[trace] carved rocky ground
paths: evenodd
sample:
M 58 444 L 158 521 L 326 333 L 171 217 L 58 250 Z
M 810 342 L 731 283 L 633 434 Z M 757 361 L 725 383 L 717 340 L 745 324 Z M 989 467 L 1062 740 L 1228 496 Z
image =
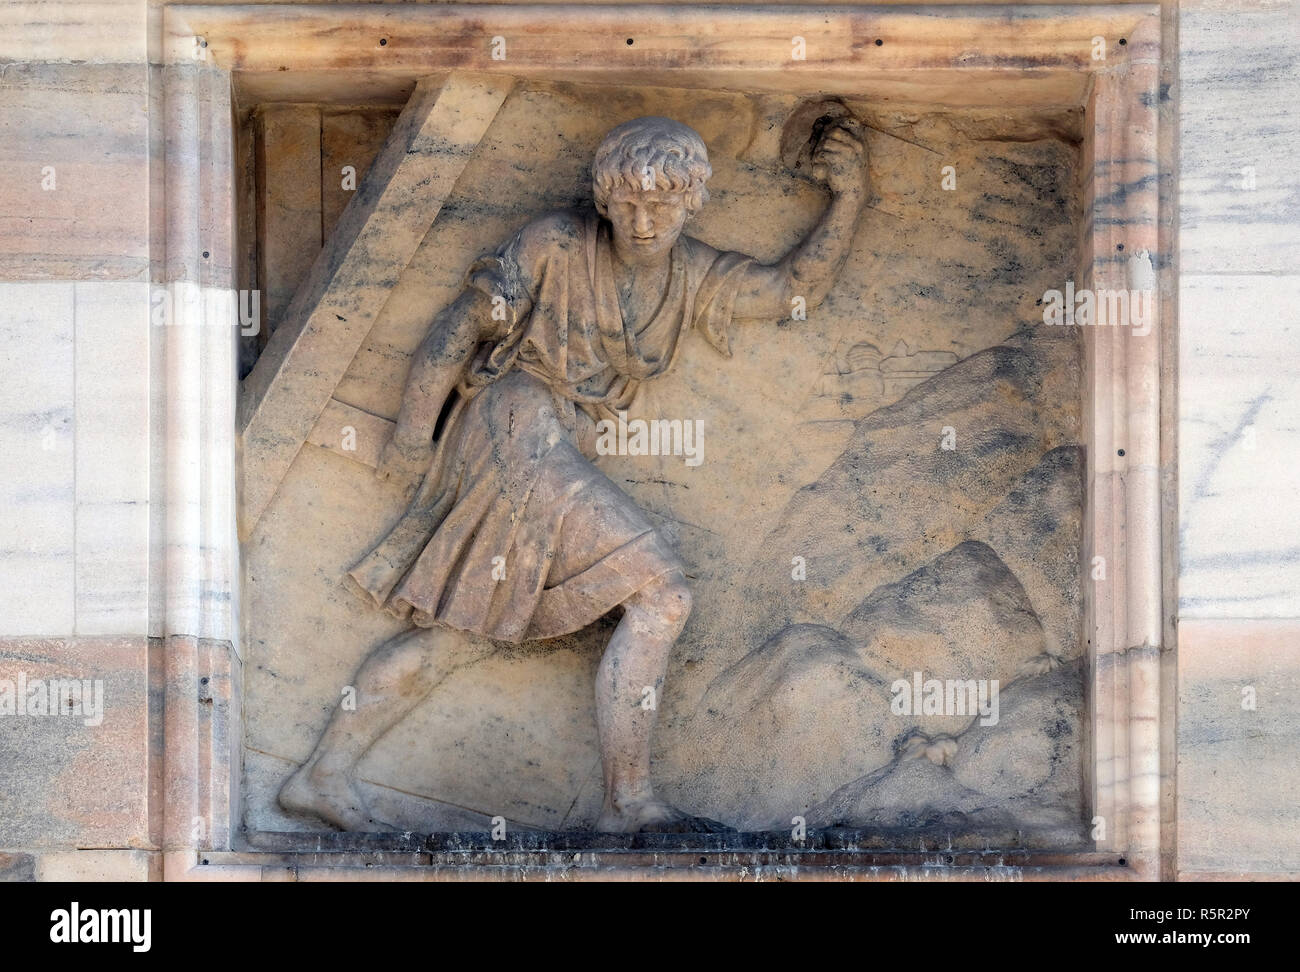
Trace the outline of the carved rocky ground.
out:
M 711 806 L 745 807 L 741 826 L 761 829 L 786 827 L 792 814 L 807 813 L 810 825 L 891 826 L 1000 826 L 1028 829 L 1050 824 L 1077 835 L 1081 804 L 1082 678 L 1078 665 L 1078 558 L 1082 485 L 1081 450 L 1071 443 L 1070 416 L 1053 405 L 1078 392 L 1078 352 L 1070 332 L 1028 329 L 937 374 L 893 404 L 858 421 L 848 447 L 821 477 L 796 493 L 761 546 L 732 606 L 748 642 L 762 644 L 713 681 L 684 735 L 693 740 L 701 771 L 689 782 Z M 891 709 L 891 684 L 918 671 L 927 679 L 998 680 L 1015 715 L 986 728 L 970 715 L 899 715 Z M 709 750 L 734 754 L 714 771 L 702 768 Z M 942 426 L 956 430 L 956 449 L 942 448 Z M 807 579 L 794 579 L 793 558 L 801 558 Z M 909 760 L 927 758 L 943 769 L 911 766 Z M 1045 704 L 1036 707 L 1019 700 L 1045 694 Z
M 667 798 L 738 827 L 787 826 L 794 813 L 826 825 L 1053 828 L 1043 840 L 1065 841 L 1080 814 L 1078 625 L 1079 405 L 1077 334 L 1035 326 L 1037 296 L 1062 285 L 1075 261 L 1075 158 L 1070 116 L 1043 119 L 990 111 L 938 117 L 852 104 L 870 126 L 874 198 L 839 283 L 809 321 L 740 327 L 728 360 L 691 335 L 677 371 L 647 386 L 637 415 L 704 421 L 704 464 L 690 468 L 680 458 L 607 457 L 600 466 L 663 526 L 688 563 L 696 610 L 675 652 L 662 695 L 653 771 Z M 686 231 L 713 245 L 775 258 L 804 233 L 824 205 L 823 192 L 780 164 L 778 135 L 796 99 L 530 84 L 509 96 L 334 396 L 387 419 L 395 415 L 407 357 L 471 260 L 538 213 L 582 200 L 592 148 L 610 126 L 641 114 L 666 114 L 694 125 L 710 144 L 713 201 Z M 246 668 L 245 825 L 253 832 L 319 827 L 276 808 L 275 789 L 304 757 L 365 653 L 401 628 L 341 589 L 339 578 L 402 511 L 399 493 L 341 454 L 305 446 L 245 548 L 249 662 Z M 601 623 L 577 636 L 505 651 L 458 672 L 376 746 L 361 765 L 362 786 L 377 815 L 414 830 L 486 829 L 496 814 L 521 828 L 578 829 L 593 823 L 602 797 L 590 686 L 610 626 Z M 1005 692 L 999 726 L 967 729 L 963 720 L 903 719 L 890 713 L 890 682 L 919 668 L 943 678 L 1000 678 Z M 914 731 L 954 737 L 956 747 L 908 742 Z M 806 558 L 807 581 L 791 579 L 792 557 Z M 943 427 L 956 430 L 956 450 L 940 449 Z M 957 190 L 942 188 L 944 165 L 956 169 Z

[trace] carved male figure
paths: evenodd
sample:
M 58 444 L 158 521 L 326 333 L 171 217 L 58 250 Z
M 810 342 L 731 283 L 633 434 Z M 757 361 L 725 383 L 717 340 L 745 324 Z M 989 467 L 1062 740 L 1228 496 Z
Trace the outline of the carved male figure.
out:
M 814 160 L 833 197 L 817 225 L 800 244 L 774 265 L 713 248 L 682 233 L 686 220 L 705 203 L 711 171 L 704 142 L 693 129 L 670 119 L 647 116 L 615 127 L 600 145 L 593 164 L 594 213 L 561 212 L 539 217 L 469 269 L 461 295 L 437 315 L 411 365 L 395 430 L 377 474 L 403 480 L 414 493 L 408 511 L 348 576 L 347 582 L 374 604 L 412 622 L 412 629 L 375 649 L 356 674 L 356 711 L 335 711 L 311 756 L 281 789 L 280 802 L 288 810 L 311 813 L 344 830 L 387 829 L 371 817 L 351 777 L 365 752 L 454 670 L 493 650 L 485 639 L 515 643 L 573 633 L 615 609 L 622 611 L 598 670 L 594 697 L 605 788 L 599 831 L 712 829 L 712 822 L 692 817 L 656 797 L 650 778 L 650 738 L 656 711 L 641 704 L 646 686 L 660 692 L 671 650 L 692 609 L 680 559 L 635 503 L 594 465 L 597 422 L 629 407 L 641 383 L 664 375 L 676 358 L 691 327 L 727 357 L 733 320 L 785 318 L 797 296 L 813 307 L 824 298 L 845 259 L 866 194 L 864 132 L 853 118 L 840 119 L 823 135 Z

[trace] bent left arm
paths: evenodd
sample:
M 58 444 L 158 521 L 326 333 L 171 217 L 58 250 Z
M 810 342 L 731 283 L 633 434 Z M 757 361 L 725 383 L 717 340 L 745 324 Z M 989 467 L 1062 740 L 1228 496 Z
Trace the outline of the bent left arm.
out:
M 866 153 L 864 129 L 855 119 L 845 118 L 827 133 L 813 161 L 815 166 L 823 170 L 832 198 L 816 227 L 778 263 L 771 265 L 752 264 L 745 272 L 736 295 L 733 314 L 737 318 L 784 318 L 790 314 L 794 297 L 803 297 L 810 309 L 825 298 L 848 255 L 857 221 L 867 198 Z

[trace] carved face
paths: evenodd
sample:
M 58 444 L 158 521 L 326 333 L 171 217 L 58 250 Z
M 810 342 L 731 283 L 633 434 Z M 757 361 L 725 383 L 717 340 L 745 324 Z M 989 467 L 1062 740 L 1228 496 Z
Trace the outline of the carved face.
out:
M 608 217 L 611 223 L 614 246 L 619 258 L 627 264 L 647 265 L 666 260 L 689 215 L 686 193 L 663 190 L 638 190 L 628 186 L 620 186 L 611 191 L 606 205 Z

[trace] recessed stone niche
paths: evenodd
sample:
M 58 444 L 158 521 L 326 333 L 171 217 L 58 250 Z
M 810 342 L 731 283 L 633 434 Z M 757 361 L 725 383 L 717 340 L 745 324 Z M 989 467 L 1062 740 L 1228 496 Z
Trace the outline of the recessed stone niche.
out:
M 1045 325 L 1043 296 L 1066 287 L 1133 287 L 1155 242 L 1143 166 L 1155 166 L 1148 64 L 1157 48 L 1150 9 L 1130 7 L 1017 9 L 1009 23 L 988 14 L 835 13 L 844 24 L 802 28 L 809 51 L 835 43 L 822 69 L 804 70 L 767 49 L 801 30 L 747 8 L 691 13 L 697 33 L 731 39 L 711 52 L 648 18 L 615 29 L 642 57 L 610 49 L 579 65 L 523 37 L 510 73 L 462 36 L 471 64 L 420 46 L 450 13 L 409 10 L 382 25 L 351 9 L 342 36 L 384 36 L 383 53 L 346 54 L 329 11 L 289 14 L 167 8 L 173 43 L 201 34 L 212 62 L 177 67 L 172 84 L 230 85 L 228 287 L 261 292 L 260 334 L 242 337 L 227 373 L 238 375 L 240 545 L 228 576 L 237 606 L 222 742 L 231 756 L 204 786 L 225 795 L 213 849 L 288 853 L 334 828 L 280 806 L 277 791 L 309 754 L 368 652 L 409 627 L 344 589 L 343 576 L 402 515 L 407 498 L 373 471 L 399 409 L 409 361 L 436 313 L 456 297 L 469 265 L 540 214 L 591 204 L 591 157 L 611 127 L 643 115 L 667 116 L 696 128 L 709 148 L 709 201 L 684 232 L 713 246 L 774 262 L 806 235 L 828 203 L 825 187 L 789 152 L 813 106 L 836 101 L 866 127 L 871 192 L 846 262 L 826 300 L 799 319 L 736 322 L 728 358 L 691 331 L 671 372 L 644 384 L 629 416 L 702 422 L 699 456 L 602 455 L 597 466 L 641 508 L 683 559 L 695 604 L 658 694 L 651 774 L 663 798 L 735 829 L 710 846 L 814 851 L 836 833 L 864 851 L 971 850 L 1122 869 L 1150 859 L 1151 792 L 1131 778 L 1156 744 L 1130 725 L 1146 704 L 1142 653 L 1158 644 L 1159 570 L 1149 551 L 1155 528 L 1153 338 L 1125 330 Z M 584 846 L 604 796 L 592 685 L 618 612 L 568 637 L 497 648 L 456 671 L 372 747 L 357 768 L 357 783 L 375 816 L 415 834 L 486 834 L 501 824 L 527 846 Z M 415 102 L 458 97 L 454 144 L 405 190 L 397 152 Z M 364 245 L 401 264 L 363 278 L 361 298 L 329 290 Z M 992 710 L 955 710 L 951 686 L 935 712 L 930 680 L 961 682 Z M 423 220 L 390 199 L 394 187 L 434 204 Z M 1109 39 L 1112 62 L 1095 59 L 1094 37 Z M 485 36 L 513 34 L 464 14 Z M 296 39 L 287 49 L 271 43 L 281 26 Z M 455 95 L 477 77 L 492 91 Z

